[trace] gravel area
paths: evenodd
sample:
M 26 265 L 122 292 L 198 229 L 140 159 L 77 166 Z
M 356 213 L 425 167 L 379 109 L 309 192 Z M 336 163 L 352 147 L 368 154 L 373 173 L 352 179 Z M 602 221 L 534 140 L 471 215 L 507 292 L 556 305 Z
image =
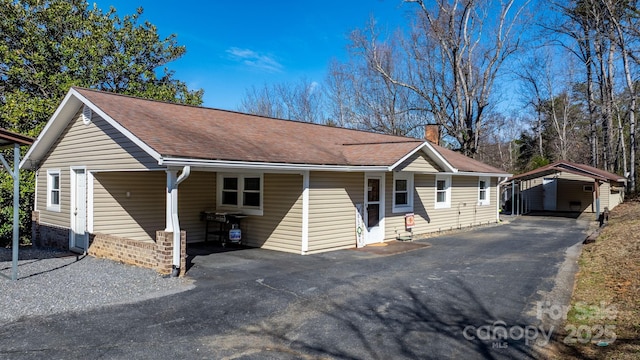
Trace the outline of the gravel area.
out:
M 193 285 L 188 279 L 162 277 L 155 271 L 122 264 L 113 261 L 86 256 L 79 256 L 66 252 L 26 248 L 19 251 L 18 281 L 10 281 L 12 261 L 11 249 L 0 249 L 0 273 L 10 278 L 0 277 L 0 325 L 15 321 L 23 317 L 39 316 L 71 311 L 84 311 L 108 305 L 138 302 L 147 299 L 165 296 L 192 289 Z

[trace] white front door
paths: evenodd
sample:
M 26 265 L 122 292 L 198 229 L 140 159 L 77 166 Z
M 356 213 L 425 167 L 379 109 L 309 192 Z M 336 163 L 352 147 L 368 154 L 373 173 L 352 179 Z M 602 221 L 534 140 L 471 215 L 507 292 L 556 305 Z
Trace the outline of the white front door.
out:
M 557 187 L 557 182 L 555 178 L 543 178 L 543 209 L 546 211 L 556 211 Z
M 384 190 L 385 186 L 384 181 L 384 174 L 368 175 L 365 176 L 365 215 L 364 217 L 366 230 L 366 243 L 369 244 L 383 242 L 384 238 L 384 211 L 385 207 L 384 196 Z
M 86 170 L 83 168 L 71 168 L 71 227 L 70 249 L 77 251 L 85 251 L 88 249 L 87 218 L 87 210 L 86 177 Z

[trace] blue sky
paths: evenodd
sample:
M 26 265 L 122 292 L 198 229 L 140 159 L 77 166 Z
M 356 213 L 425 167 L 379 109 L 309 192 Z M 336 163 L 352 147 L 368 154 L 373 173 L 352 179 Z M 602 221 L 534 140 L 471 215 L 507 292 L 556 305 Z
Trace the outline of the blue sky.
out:
M 96 0 L 97 6 L 105 11 L 111 6 L 115 7 L 119 16 L 134 13 L 137 7 L 144 7 L 143 20 L 147 20 L 156 25 L 161 36 L 165 37 L 173 33 L 177 35 L 178 43 L 187 47 L 187 54 L 178 61 L 168 64 L 169 69 L 175 70 L 175 77 L 187 83 L 191 89 L 200 88 L 205 89 L 204 106 L 236 110 L 247 88 L 268 84 L 299 81 L 303 77 L 311 81 L 322 82 L 326 73 L 327 65 L 332 58 L 345 59 L 349 33 L 356 28 L 362 28 L 373 15 L 380 25 L 392 30 L 407 23 L 407 14 L 415 9 L 413 4 L 402 4 L 402 0 L 252 1 L 204 1 L 184 0 L 179 2 L 160 0 Z

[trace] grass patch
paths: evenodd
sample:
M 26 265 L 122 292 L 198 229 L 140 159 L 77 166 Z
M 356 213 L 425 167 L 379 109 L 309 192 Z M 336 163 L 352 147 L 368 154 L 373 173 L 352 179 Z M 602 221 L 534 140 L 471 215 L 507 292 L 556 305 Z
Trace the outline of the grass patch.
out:
M 626 202 L 618 206 L 611 212 L 609 222 L 595 242 L 584 245 L 579 261 L 579 271 L 577 275 L 569 313 L 563 328 L 556 334 L 553 345 L 552 357 L 559 359 L 640 359 L 640 200 Z

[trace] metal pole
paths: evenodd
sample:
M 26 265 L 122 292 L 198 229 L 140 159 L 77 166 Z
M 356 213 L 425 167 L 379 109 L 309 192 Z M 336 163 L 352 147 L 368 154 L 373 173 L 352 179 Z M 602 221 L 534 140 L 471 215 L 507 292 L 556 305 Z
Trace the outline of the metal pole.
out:
M 17 143 L 14 146 L 14 160 L 13 167 L 14 167 L 12 176 L 13 178 L 13 190 L 14 188 L 13 197 L 13 233 L 12 256 L 12 280 L 16 282 L 18 273 L 18 261 L 19 239 L 19 169 L 20 147 Z
M 511 207 L 511 214 L 512 216 L 515 215 L 515 180 L 512 180 L 512 190 Z

